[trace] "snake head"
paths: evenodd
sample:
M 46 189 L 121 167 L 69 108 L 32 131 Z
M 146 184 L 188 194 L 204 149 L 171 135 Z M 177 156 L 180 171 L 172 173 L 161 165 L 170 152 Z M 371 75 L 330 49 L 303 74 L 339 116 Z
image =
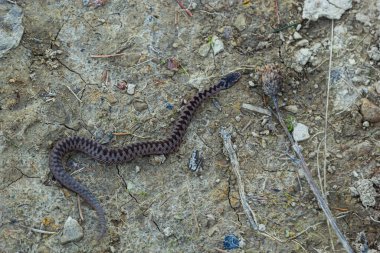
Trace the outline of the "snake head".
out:
M 221 89 L 227 89 L 231 87 L 241 78 L 241 74 L 238 72 L 233 72 L 228 74 L 222 78 L 219 85 Z

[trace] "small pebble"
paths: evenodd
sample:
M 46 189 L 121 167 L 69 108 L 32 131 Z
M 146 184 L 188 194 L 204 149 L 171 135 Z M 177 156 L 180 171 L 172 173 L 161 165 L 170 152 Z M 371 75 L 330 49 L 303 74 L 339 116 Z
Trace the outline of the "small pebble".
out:
M 193 151 L 191 155 L 189 160 L 188 167 L 191 171 L 196 172 L 201 170 L 202 168 L 203 162 L 203 158 L 201 152 L 197 150 L 193 150 Z
M 363 119 L 366 121 L 374 123 L 379 122 L 380 122 L 380 108 L 376 105 L 366 98 L 362 98 L 364 99 L 361 99 L 362 104 L 361 105 L 360 112 L 363 116 Z
M 83 230 L 82 228 L 76 220 L 69 216 L 64 225 L 63 232 L 63 233 L 60 239 L 61 243 L 61 244 L 65 244 L 71 242 L 77 241 L 83 238 Z
M 213 44 L 212 48 L 214 55 L 216 55 L 224 50 L 224 46 L 223 41 L 218 38 L 217 36 L 213 36 L 212 39 L 212 46 Z
M 306 39 L 301 39 L 303 40 L 299 40 L 295 45 L 297 47 L 305 47 L 309 45 L 309 41 Z
M 163 232 L 166 237 L 171 237 L 169 236 L 173 235 L 173 231 L 170 227 L 166 227 L 163 231 Z
M 376 205 L 376 198 L 378 195 L 375 188 L 374 188 L 373 184 L 370 180 L 366 179 L 361 179 L 356 182 L 355 182 L 354 186 L 356 190 L 356 192 L 352 189 L 350 188 L 353 194 L 357 192 L 360 196 L 360 199 L 364 207 L 372 207 Z
M 138 166 L 135 167 L 135 172 L 138 173 L 141 171 L 141 168 Z
M 352 58 L 348 60 L 348 63 L 351 65 L 355 65 L 356 63 L 355 59 Z
M 302 37 L 297 31 L 295 33 L 294 31 L 293 37 L 295 40 L 299 40 L 303 38 Z
M 258 226 L 258 230 L 262 232 L 263 232 L 267 229 L 266 228 L 265 224 L 259 224 Z
M 289 105 L 284 107 L 286 111 L 287 110 L 288 111 L 296 114 L 298 111 L 298 107 L 295 105 Z
M 300 25 L 299 23 L 296 28 L 296 31 L 299 31 L 302 27 L 301 23 Z
M 357 171 L 353 170 L 355 171 L 352 171 L 352 175 L 356 178 L 359 178 L 359 173 L 358 175 Z
M 239 122 L 241 121 L 241 117 L 240 116 L 236 116 L 235 119 L 238 123 Z
M 295 141 L 302 141 L 306 140 L 310 137 L 308 127 L 305 125 L 301 123 L 297 123 L 294 128 L 293 133 L 293 137 Z
M 247 28 L 246 18 L 244 14 L 245 13 L 242 13 L 238 15 L 234 22 L 234 25 L 240 32 Z
M 257 86 L 253 81 L 249 81 L 248 83 L 250 87 L 256 87 Z
M 145 110 L 148 109 L 148 105 L 143 101 L 136 100 L 133 102 L 133 106 L 136 111 L 140 112 Z
M 368 128 L 370 125 L 371 124 L 367 121 L 364 121 L 363 123 L 363 127 Z
M 154 155 L 156 156 L 152 156 L 149 160 L 152 165 L 159 165 L 164 163 L 166 159 L 165 155 Z
M 208 54 L 211 48 L 209 43 L 208 43 L 201 45 L 198 50 L 199 55 L 203 56 L 201 57 L 206 57 Z
M 128 84 L 127 89 L 127 94 L 132 95 L 134 95 L 136 86 L 135 84 Z

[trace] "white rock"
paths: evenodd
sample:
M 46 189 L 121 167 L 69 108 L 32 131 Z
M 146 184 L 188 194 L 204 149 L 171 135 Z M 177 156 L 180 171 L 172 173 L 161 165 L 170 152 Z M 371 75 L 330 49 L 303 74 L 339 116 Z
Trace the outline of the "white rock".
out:
M 300 50 L 295 53 L 295 60 L 299 65 L 303 66 L 307 63 L 310 58 L 312 54 L 312 51 L 310 49 L 306 48 L 301 48 Z
M 297 31 L 295 33 L 294 31 L 293 37 L 295 40 L 299 40 L 302 39 L 301 33 L 300 35 Z
M 340 19 L 344 12 L 352 7 L 352 0 L 317 0 L 319 1 L 311 0 L 305 0 L 304 5 L 302 16 L 303 19 L 308 19 L 314 21 L 321 17 L 325 17 L 329 19 Z
M 167 237 L 171 236 L 172 234 L 173 236 L 173 231 L 170 227 L 166 227 L 163 231 L 164 235 Z
M 214 55 L 216 55 L 224 50 L 224 45 L 222 41 L 223 40 L 220 40 L 217 36 L 213 36 L 212 39 L 212 47 Z
M 135 91 L 136 86 L 137 85 L 133 84 L 128 83 L 127 90 L 127 94 L 132 95 L 136 92 Z
M 64 225 L 63 232 L 61 239 L 60 238 L 61 244 L 69 243 L 70 242 L 77 241 L 83 238 L 83 230 L 82 228 L 76 220 L 69 216 Z
M 309 134 L 308 127 L 305 125 L 301 123 L 297 123 L 294 128 L 293 132 L 293 136 L 294 140 L 299 141 L 307 140 L 310 136 Z

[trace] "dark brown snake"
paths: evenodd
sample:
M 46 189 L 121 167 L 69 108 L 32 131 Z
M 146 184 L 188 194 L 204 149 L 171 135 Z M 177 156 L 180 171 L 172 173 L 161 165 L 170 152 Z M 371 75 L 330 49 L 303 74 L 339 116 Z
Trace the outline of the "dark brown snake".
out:
M 215 85 L 206 90 L 195 95 L 184 107 L 179 117 L 175 123 L 171 134 L 168 138 L 157 141 L 141 142 L 134 143 L 121 148 L 110 148 L 100 144 L 93 140 L 77 136 L 70 137 L 59 140 L 55 145 L 50 154 L 49 161 L 50 169 L 55 178 L 64 186 L 80 195 L 96 212 L 99 219 L 100 227 L 100 238 L 104 236 L 107 230 L 105 212 L 97 199 L 88 189 L 73 178 L 70 174 L 65 171 L 62 161 L 66 153 L 73 151 L 79 151 L 87 154 L 98 161 L 109 164 L 118 164 L 127 162 L 141 156 L 167 154 L 177 150 L 187 129 L 195 111 L 204 100 L 224 89 L 227 89 L 234 85 L 241 77 L 240 73 L 234 72 L 225 76 Z

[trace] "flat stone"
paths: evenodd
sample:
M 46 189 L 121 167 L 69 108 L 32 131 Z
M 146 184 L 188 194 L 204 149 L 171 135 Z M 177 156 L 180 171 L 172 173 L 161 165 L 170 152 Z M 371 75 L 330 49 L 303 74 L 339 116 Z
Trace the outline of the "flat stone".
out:
M 307 19 L 314 21 L 318 20 L 321 16 L 329 19 L 334 19 L 339 20 L 344 12 L 352 7 L 352 0 L 321 0 L 317 1 L 313 0 L 305 0 L 303 9 L 302 18 Z
M 362 115 L 364 120 L 373 123 L 380 122 L 380 107 L 377 106 L 370 101 L 366 98 L 362 98 L 364 99 L 361 99 L 361 105 L 360 112 Z
M 249 104 L 243 103 L 241 106 L 241 110 L 243 111 L 256 112 L 262 114 L 264 114 L 270 116 L 271 114 L 271 112 L 269 110 L 256 106 Z
M 77 221 L 69 216 L 64 225 L 63 232 L 63 233 L 60 240 L 61 242 L 61 244 L 65 244 L 71 242 L 77 241 L 83 238 L 83 230 L 82 228 Z

